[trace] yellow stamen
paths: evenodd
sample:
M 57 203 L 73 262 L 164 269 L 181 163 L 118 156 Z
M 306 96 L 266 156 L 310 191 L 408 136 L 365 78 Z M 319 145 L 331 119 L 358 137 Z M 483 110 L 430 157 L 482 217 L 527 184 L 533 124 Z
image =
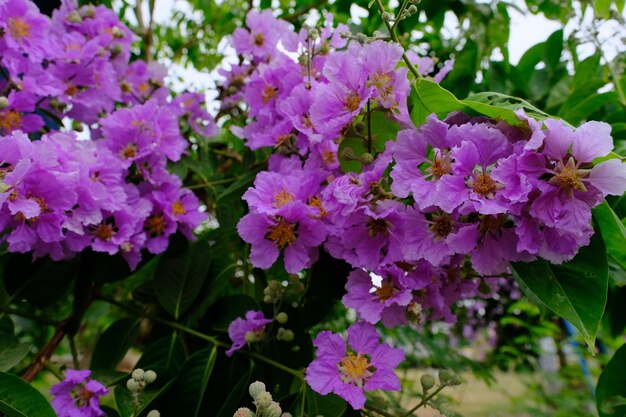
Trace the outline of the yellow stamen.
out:
M 274 192 L 274 202 L 273 206 L 276 208 L 280 208 L 289 203 L 295 200 L 295 196 L 294 195 L 283 188 L 279 191 Z
M 187 211 L 181 201 L 177 200 L 172 205 L 172 212 L 174 216 L 179 216 L 185 214 Z
M 8 28 L 12 38 L 16 40 L 21 43 L 23 39 L 28 37 L 30 34 L 30 25 L 26 21 L 19 17 L 13 18 L 8 18 L 7 22 Z
M 296 224 L 291 224 L 287 222 L 281 218 L 277 224 L 268 228 L 271 230 L 267 233 L 266 238 L 275 242 L 276 246 L 281 249 L 286 247 L 295 242 L 296 238 L 294 231 Z
M 167 223 L 163 215 L 161 213 L 156 215 L 152 215 L 148 217 L 144 223 L 144 229 L 151 237 L 155 237 L 160 236 L 164 233 Z
M 350 93 L 346 99 L 345 104 L 348 111 L 353 112 L 359 109 L 361 101 L 361 99 L 356 93 L 352 92 L 353 93 Z
M 0 113 L 0 130 L 6 134 L 12 131 L 17 129 L 21 126 L 22 122 L 22 117 L 20 113 L 14 110 L 8 110 Z
M 338 365 L 338 369 L 342 374 L 342 380 L 346 383 L 352 383 L 360 387 L 361 387 L 366 379 L 371 376 L 373 372 L 371 370 L 372 366 L 367 358 L 360 353 L 356 355 L 350 351 L 341 361 Z

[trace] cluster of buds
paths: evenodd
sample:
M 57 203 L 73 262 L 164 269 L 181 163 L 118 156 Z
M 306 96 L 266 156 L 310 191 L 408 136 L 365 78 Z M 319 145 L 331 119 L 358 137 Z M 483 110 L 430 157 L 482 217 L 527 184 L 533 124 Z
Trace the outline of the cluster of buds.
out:
M 152 383 L 157 380 L 157 375 L 154 371 L 150 370 L 145 371 L 139 368 L 133 371 L 131 375 L 131 379 L 128 380 L 126 385 L 128 390 L 132 393 L 135 406 L 138 407 L 140 404 L 140 397 L 143 392 L 148 385 Z M 147 417 L 160 417 L 159 411 L 155 410 L 151 410 L 147 415 Z
M 297 275 L 290 275 L 288 284 L 284 287 L 278 280 L 273 280 L 269 281 L 267 287 L 264 288 L 264 296 L 263 301 L 267 304 L 276 304 L 282 301 L 290 301 L 298 297 L 303 294 L 305 290 L 305 286 Z
M 266 391 L 266 387 L 264 383 L 259 381 L 256 381 L 249 386 L 249 393 L 253 400 L 253 403 L 256 408 L 256 412 L 254 412 L 250 409 L 246 407 L 239 408 L 234 414 L 233 417 L 290 417 L 290 413 L 283 413 L 279 403 L 273 400 L 272 395 Z

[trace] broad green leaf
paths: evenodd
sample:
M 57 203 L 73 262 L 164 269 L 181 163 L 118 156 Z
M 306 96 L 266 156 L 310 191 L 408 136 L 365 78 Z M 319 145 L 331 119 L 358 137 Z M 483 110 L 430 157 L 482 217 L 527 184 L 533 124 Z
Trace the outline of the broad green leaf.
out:
M 489 117 L 494 117 L 493 114 L 497 114 L 498 109 L 507 109 L 511 113 L 502 112 L 503 115 L 508 115 L 506 121 L 513 124 L 518 124 L 520 123 L 516 116 L 512 114 L 514 110 L 523 109 L 527 115 L 531 116 L 538 119 L 544 119 L 550 116 L 522 98 L 511 96 L 505 94 L 494 92 L 483 92 L 468 96 L 463 102 L 470 106 L 475 110 Z M 490 107 L 479 107 L 476 103 L 481 103 L 490 105 Z
M 626 345 L 622 345 L 615 354 L 604 369 L 599 378 L 596 388 L 596 401 L 600 417 L 622 417 L 626 416 L 626 404 L 618 398 L 626 396 Z
M 11 335 L 4 333 L 0 333 L 0 371 L 8 371 L 19 363 L 29 353 L 29 346 L 25 344 L 20 344 L 17 338 Z
M 371 116 L 370 123 L 371 121 L 372 146 L 375 151 L 381 152 L 385 149 L 387 142 L 395 140 L 397 134 L 400 129 L 399 123 L 391 119 L 388 115 L 381 111 L 374 111 Z
M 178 404 L 177 409 L 180 414 L 189 417 L 197 417 L 201 415 L 201 408 L 204 400 L 212 398 L 209 392 L 207 394 L 207 387 L 214 367 L 217 354 L 217 347 L 201 350 L 189 357 L 181 369 L 178 375 L 178 381 L 174 390 L 175 396 Z M 219 383 L 219 381 L 214 381 L 214 383 Z
M 209 260 L 210 248 L 207 240 L 199 240 L 187 248 L 183 253 L 172 254 L 167 252 L 163 254 L 156 269 L 155 274 L 154 286 L 156 295 L 163 308 L 177 319 L 188 310 L 196 298 L 207 276 L 209 268 Z
M 340 166 L 343 172 L 355 172 L 360 173 L 362 170 L 362 164 L 359 158 L 368 151 L 364 139 L 353 136 L 342 138 L 338 150 L 338 155 Z
M 346 402 L 334 394 L 330 394 L 323 396 L 307 388 L 306 393 L 306 400 L 308 411 L 309 409 L 308 415 L 314 416 L 317 415 L 322 415 L 325 417 L 341 417 L 346 410 L 347 406 Z
M 590 245 L 582 248 L 573 260 L 561 265 L 551 265 L 542 259 L 529 263 L 512 263 L 515 278 L 523 283 L 523 287 L 558 315 L 571 322 L 579 330 L 590 347 L 593 347 L 598 328 L 607 302 L 608 282 L 608 265 L 605 246 L 601 234 L 597 231 L 592 238 Z
M 617 262 L 626 270 L 626 228 L 606 201 L 593 209 L 593 215 L 599 226 L 603 236 L 607 251 L 613 258 Z
M 44 396 L 36 389 L 18 377 L 9 373 L 0 372 L 0 412 L 5 414 L 8 417 L 56 417 L 56 414 Z
M 462 110 L 466 107 L 449 91 L 442 87 L 436 82 L 421 78 L 416 81 L 414 85 L 420 102 L 423 106 L 423 108 L 428 114 L 435 113 L 439 118 L 443 118 L 452 112 Z M 417 125 L 418 123 L 414 120 Z
M 177 372 L 185 361 L 185 352 L 184 347 L 180 339 L 175 332 L 164 337 L 148 345 L 135 368 L 152 369 L 165 369 Z
M 100 337 L 95 347 L 91 361 L 90 369 L 115 369 L 119 363 L 124 357 L 136 338 L 139 330 L 139 320 L 129 318 L 125 318 L 117 321 L 110 325 Z
M 554 72 L 558 66 L 560 62 L 560 58 L 563 50 L 563 30 L 559 29 L 552 33 L 546 41 L 545 45 L 546 45 L 543 51 L 543 60 L 546 66 L 550 73 Z
M 244 396 L 248 391 L 248 389 L 252 372 L 252 368 L 250 368 L 248 372 L 243 374 L 236 384 L 233 386 L 228 395 L 223 401 L 223 405 L 219 409 L 215 417 L 232 417 L 233 412 Z
M 592 3 L 594 6 L 594 10 L 596 14 L 596 16 L 600 18 L 604 18 L 608 17 L 610 10 L 611 0 L 594 0 L 596 1 Z
M 575 68 L 573 80 L 573 88 L 578 89 L 587 85 L 588 85 L 590 80 L 595 80 L 600 78 L 600 54 L 594 54 L 579 63 Z

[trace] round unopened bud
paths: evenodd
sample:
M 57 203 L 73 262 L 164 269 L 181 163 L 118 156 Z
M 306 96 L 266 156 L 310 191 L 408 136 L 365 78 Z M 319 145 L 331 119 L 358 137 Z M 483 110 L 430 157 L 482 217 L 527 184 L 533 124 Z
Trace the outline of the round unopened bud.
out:
M 353 150 L 349 147 L 345 147 L 341 152 L 340 155 L 342 159 L 347 160 L 356 160 L 356 158 Z
M 449 385 L 455 386 L 459 385 L 463 383 L 463 381 L 461 377 L 457 375 L 453 375 L 449 382 Z
M 273 400 L 272 396 L 269 392 L 265 391 L 262 391 L 257 397 L 254 402 L 254 403 L 257 407 L 257 408 L 265 410 L 267 408 L 272 404 Z
M 450 371 L 446 370 L 440 370 L 438 375 L 440 383 L 445 385 L 449 383 L 451 380 L 453 376 L 453 375 Z
M 243 407 L 241 408 L 240 408 L 234 413 L 233 417 L 255 417 L 255 413 L 251 410 L 249 408 Z
M 383 12 L 381 16 L 384 22 L 390 22 L 392 19 L 392 15 L 388 12 Z
M 291 413 L 287 412 L 283 413 L 282 413 L 280 417 L 293 417 Z
M 95 11 L 94 7 L 90 4 L 82 9 L 82 17 L 85 18 L 90 18 L 94 17 L 95 13 Z
M 3 96 L 0 96 L 0 110 L 3 110 L 9 106 L 9 102 L 7 97 Z
M 315 28 L 311 28 L 308 33 L 309 37 L 311 40 L 315 40 L 319 38 L 319 31 Z
M 423 391 L 426 392 L 432 388 L 435 384 L 435 380 L 433 376 L 429 374 L 425 374 L 421 376 L 420 381 Z
M 82 18 L 77 10 L 73 10 L 67 17 L 67 20 L 73 23 L 81 23 L 83 19 Z
M 263 298 L 263 302 L 267 304 L 272 304 L 273 302 L 273 298 L 269 295 L 265 295 Z
M 120 38 L 124 38 L 125 34 L 123 30 L 117 26 L 113 26 L 113 27 L 111 30 L 113 37 L 120 39 Z
M 282 410 L 278 402 L 272 402 L 266 409 L 263 414 L 263 417 L 280 417 L 282 413 Z
M 416 13 L 417 11 L 417 7 L 413 4 L 409 6 L 407 10 L 410 15 L 412 15 Z
M 287 322 L 288 320 L 288 316 L 285 312 L 281 312 L 277 314 L 276 319 L 279 322 L 277 323 L 283 324 Z
M 247 343 L 253 343 L 258 341 L 259 340 L 259 336 L 254 332 L 248 331 L 250 332 L 246 332 L 245 337 L 246 344 Z
M 277 339 L 282 341 L 289 342 L 293 341 L 294 337 L 294 335 L 293 331 L 289 329 L 279 328 L 277 334 Z
M 374 160 L 374 156 L 370 153 L 365 152 L 367 153 L 362 154 L 360 158 L 362 163 L 366 165 L 367 165 L 371 164 Z
M 111 48 L 111 53 L 113 57 L 115 57 L 120 54 L 123 50 L 122 46 L 123 45 L 115 43 Z
M 368 39 L 366 35 L 362 33 L 358 33 L 355 38 L 357 42 L 361 43 L 359 44 L 364 44 L 366 43 Z
M 146 383 L 147 384 L 153 383 L 157 378 L 157 374 L 153 371 L 151 370 L 147 370 L 149 371 L 145 371 L 143 378 L 143 379 Z
M 139 382 L 134 379 L 131 379 L 127 381 L 126 385 L 128 390 L 133 393 L 140 391 L 141 387 Z
M 152 410 L 145 416 L 148 417 L 159 417 L 161 416 L 159 411 L 157 410 Z
M 366 129 L 366 125 L 364 122 L 360 121 L 355 124 L 355 130 L 359 133 L 361 134 L 365 133 Z
M 264 383 L 259 381 L 254 381 L 249 387 L 249 393 L 253 400 L 257 400 L 261 393 L 266 392 L 266 387 Z
M 145 374 L 145 372 L 143 369 L 137 368 L 139 369 L 135 369 L 132 373 L 132 378 L 136 381 L 142 381 Z

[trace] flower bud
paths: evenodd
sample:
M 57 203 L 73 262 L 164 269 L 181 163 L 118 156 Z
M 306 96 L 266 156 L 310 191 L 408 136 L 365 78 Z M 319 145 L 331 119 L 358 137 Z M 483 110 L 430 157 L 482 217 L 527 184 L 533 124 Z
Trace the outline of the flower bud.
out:
M 416 13 L 417 11 L 417 7 L 413 4 L 409 6 L 407 10 L 410 16 Z
M 281 328 L 278 329 L 277 335 L 277 339 L 282 341 L 289 342 L 293 341 L 294 337 L 294 335 L 293 331 L 289 329 L 285 329 L 281 327 Z
M 246 332 L 245 337 L 246 344 L 247 343 L 253 343 L 258 341 L 259 340 L 259 336 L 254 332 L 248 331 L 250 332 Z
M 277 314 L 276 319 L 279 322 L 277 323 L 283 324 L 287 322 L 288 320 L 288 316 L 285 312 L 281 312 Z
M 278 402 L 272 402 L 266 409 L 263 414 L 263 417 L 280 417 L 282 413 L 282 410 Z
M 267 304 L 272 304 L 273 302 L 273 298 L 269 295 L 265 295 L 263 298 L 263 302 Z
M 249 393 L 253 400 L 257 400 L 261 393 L 266 392 L 266 387 L 264 383 L 259 381 L 254 381 L 249 387 Z
M 114 38 L 118 38 L 119 39 L 124 38 L 125 34 L 124 31 L 117 26 L 113 26 L 113 27 L 111 30 L 111 32 Z
M 269 392 L 265 391 L 262 391 L 257 397 L 254 402 L 258 409 L 262 411 L 269 407 L 272 404 L 273 400 L 272 396 Z
M 145 371 L 143 378 L 143 379 L 146 383 L 147 384 L 153 383 L 156 379 L 157 378 L 157 374 L 153 371 L 151 370 L 147 370 L 149 371 Z
M 129 379 L 126 384 L 128 390 L 133 393 L 140 391 L 141 387 L 139 382 L 134 379 Z
M 161 416 L 159 411 L 155 410 L 151 410 L 146 416 L 147 417 L 159 417 Z
M 123 45 L 115 43 L 111 48 L 111 53 L 112 57 L 115 57 L 120 54 L 123 50 L 122 46 Z
M 82 22 L 82 18 L 77 10 L 73 10 L 67 17 L 67 20 L 73 23 L 80 23 Z
M 85 18 L 91 18 L 95 16 L 95 11 L 94 7 L 90 4 L 82 9 L 82 17 Z
M 360 159 L 363 164 L 367 165 L 371 164 L 374 160 L 374 156 L 370 153 L 369 153 L 365 152 L 367 153 L 362 154 Z
M 145 373 L 143 369 L 137 368 L 139 369 L 135 369 L 132 373 L 132 377 L 136 382 L 142 381 Z
M 241 408 L 240 408 L 234 413 L 233 417 L 255 417 L 255 413 L 250 410 L 249 408 L 243 407 Z
M 293 417 L 291 413 L 287 412 L 283 413 L 282 413 L 280 417 Z
M 366 130 L 366 126 L 364 122 L 360 121 L 355 124 L 355 129 L 358 133 L 363 134 L 364 134 Z
M 381 16 L 383 21 L 388 22 L 390 22 L 392 19 L 392 15 L 388 12 L 383 12 Z
M 315 40 L 319 38 L 319 31 L 315 28 L 311 28 L 308 33 L 309 37 L 311 40 Z
M 463 383 L 463 381 L 461 377 L 457 375 L 453 375 L 450 381 L 449 380 L 449 385 L 455 386 L 459 385 Z
M 5 109 L 9 106 L 9 102 L 7 97 L 3 96 L 0 96 L 0 110 L 4 110 Z
M 361 43 L 359 44 L 364 44 L 366 43 L 368 39 L 366 35 L 362 33 L 358 33 L 355 38 L 357 42 Z
M 431 389 L 435 384 L 435 380 L 433 376 L 429 374 L 425 374 L 421 376 L 420 381 L 422 388 L 424 393 Z
M 453 375 L 450 371 L 443 369 L 445 370 L 440 370 L 438 376 L 439 376 L 439 380 L 441 384 L 446 385 L 450 382 L 453 376 Z

